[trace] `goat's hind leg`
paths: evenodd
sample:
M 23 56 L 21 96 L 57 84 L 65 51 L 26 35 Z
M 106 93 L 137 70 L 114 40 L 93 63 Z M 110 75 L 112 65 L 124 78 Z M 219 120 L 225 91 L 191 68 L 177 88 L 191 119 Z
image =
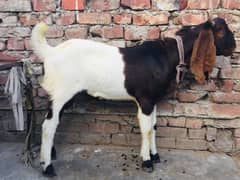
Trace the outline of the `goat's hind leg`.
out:
M 152 127 L 151 140 L 150 153 L 151 161 L 154 163 L 160 163 L 160 159 L 159 155 L 157 151 L 156 142 L 156 137 L 157 123 L 156 125 L 157 121 L 156 109 L 156 105 L 155 104 L 153 111 L 151 115 L 152 115 Z
M 142 158 L 143 162 L 142 165 L 142 169 L 147 172 L 152 172 L 153 170 L 153 162 L 151 161 L 150 154 L 150 145 L 152 130 L 152 115 L 153 105 L 147 101 L 145 100 L 143 101 L 139 101 L 138 110 L 138 116 L 142 137 L 141 150 L 140 154 Z

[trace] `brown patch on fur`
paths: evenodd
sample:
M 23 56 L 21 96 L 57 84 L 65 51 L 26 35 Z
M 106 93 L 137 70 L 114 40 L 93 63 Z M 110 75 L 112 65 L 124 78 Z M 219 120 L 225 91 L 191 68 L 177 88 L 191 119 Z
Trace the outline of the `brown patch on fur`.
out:
M 201 30 L 197 39 L 194 43 L 191 59 L 190 66 L 191 71 L 194 75 L 196 80 L 200 83 L 204 83 L 206 78 L 204 74 L 206 72 L 212 72 L 213 68 L 215 64 L 216 58 L 216 48 L 214 44 L 214 38 L 213 33 L 211 29 L 205 30 L 207 29 L 202 29 L 204 30 Z

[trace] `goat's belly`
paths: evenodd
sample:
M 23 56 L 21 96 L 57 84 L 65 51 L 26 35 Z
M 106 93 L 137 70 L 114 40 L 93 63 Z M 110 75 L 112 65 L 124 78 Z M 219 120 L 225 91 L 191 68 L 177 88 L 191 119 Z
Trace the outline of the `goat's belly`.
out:
M 131 96 L 129 96 L 129 94 L 125 92 L 112 92 L 114 91 L 109 92 L 105 91 L 106 92 L 89 91 L 87 91 L 88 94 L 94 97 L 100 98 L 101 99 L 116 100 L 131 100 L 135 99 Z
M 112 73 L 114 72 L 110 73 L 99 74 L 93 77 L 88 79 L 87 84 L 85 87 L 87 87 L 86 90 L 88 94 L 92 96 L 101 98 L 105 99 L 116 100 L 129 100 L 134 98 L 132 97 L 128 94 L 124 84 L 124 78 L 123 74 L 119 73 Z

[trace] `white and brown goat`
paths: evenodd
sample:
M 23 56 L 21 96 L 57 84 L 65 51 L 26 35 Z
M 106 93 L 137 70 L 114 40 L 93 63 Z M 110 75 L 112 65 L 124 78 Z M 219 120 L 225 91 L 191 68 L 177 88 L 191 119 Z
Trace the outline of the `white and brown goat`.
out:
M 44 174 L 48 176 L 54 176 L 55 172 L 51 162 L 51 150 L 53 146 L 54 135 L 59 121 L 59 114 L 65 103 L 71 99 L 78 92 L 85 91 L 90 95 L 107 99 L 116 100 L 132 100 L 136 102 L 138 109 L 138 117 L 142 136 L 141 155 L 143 161 L 142 166 L 144 170 L 153 171 L 153 164 L 160 161 L 157 151 L 155 139 L 156 129 L 156 104 L 161 97 L 164 96 L 169 83 L 176 75 L 176 67 L 179 63 L 179 54 L 176 40 L 172 38 L 168 38 L 145 42 L 135 47 L 119 48 L 102 43 L 89 40 L 77 39 L 69 40 L 55 47 L 49 46 L 44 35 L 48 28 L 45 23 L 39 23 L 34 28 L 32 34 L 31 41 L 35 52 L 44 63 L 44 69 L 45 73 L 43 78 L 42 87 L 47 91 L 51 98 L 52 104 L 51 110 L 48 114 L 42 126 L 42 139 L 40 159 Z M 185 61 L 189 66 L 197 81 L 201 82 L 205 81 L 205 74 L 212 71 L 215 61 L 216 55 L 222 55 L 227 56 L 231 55 L 236 45 L 233 34 L 229 29 L 225 21 L 220 17 L 193 27 L 184 27 L 175 34 L 180 36 L 183 42 Z

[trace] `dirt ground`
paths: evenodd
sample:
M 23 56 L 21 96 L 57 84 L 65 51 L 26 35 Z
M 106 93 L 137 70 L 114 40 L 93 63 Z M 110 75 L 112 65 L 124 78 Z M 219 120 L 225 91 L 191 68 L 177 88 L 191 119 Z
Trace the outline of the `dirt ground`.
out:
M 64 180 L 240 180 L 240 158 L 237 156 L 232 157 L 225 154 L 204 152 L 200 151 L 172 150 L 162 149 L 159 150 L 161 160 L 160 164 L 155 165 L 154 172 L 150 173 L 143 172 L 141 169 L 141 161 L 139 155 L 139 148 L 129 148 L 102 146 L 67 145 L 57 145 L 57 160 L 53 162 L 57 175 L 57 176 L 51 179 Z M 19 143 L 12 143 L 0 142 L 0 180 L 43 180 L 48 179 L 42 176 L 38 157 L 34 162 L 34 167 L 28 167 L 19 161 L 23 145 Z

